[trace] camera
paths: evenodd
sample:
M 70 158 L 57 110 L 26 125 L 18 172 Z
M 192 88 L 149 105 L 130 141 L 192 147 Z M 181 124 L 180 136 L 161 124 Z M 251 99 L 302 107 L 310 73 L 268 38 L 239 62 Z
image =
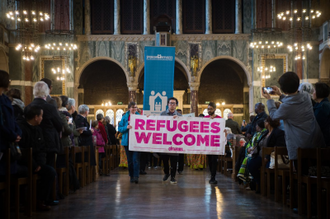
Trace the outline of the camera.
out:
M 263 93 L 267 93 L 265 92 L 266 90 L 268 94 L 274 94 L 275 93 L 272 87 L 263 87 Z

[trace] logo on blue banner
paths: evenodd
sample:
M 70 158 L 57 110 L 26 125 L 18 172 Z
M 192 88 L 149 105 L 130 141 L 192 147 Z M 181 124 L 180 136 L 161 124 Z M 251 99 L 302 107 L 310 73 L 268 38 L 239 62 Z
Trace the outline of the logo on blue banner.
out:
M 175 54 L 175 47 L 145 47 L 145 54 L 144 61 L 145 59 L 144 74 L 144 93 L 143 110 L 144 114 L 149 115 L 147 114 L 159 115 L 163 111 L 167 109 L 167 99 L 173 96 L 174 78 Z

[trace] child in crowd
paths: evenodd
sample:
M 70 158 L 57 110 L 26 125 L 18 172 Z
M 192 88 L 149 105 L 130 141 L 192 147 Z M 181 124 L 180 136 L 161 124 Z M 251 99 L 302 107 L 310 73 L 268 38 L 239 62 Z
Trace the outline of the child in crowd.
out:
M 102 162 L 102 158 L 105 157 L 105 151 L 104 149 L 105 143 L 101 133 L 99 129 L 98 121 L 94 120 L 92 123 L 92 129 L 94 130 L 93 134 L 93 138 L 96 138 L 96 145 L 98 149 L 99 155 L 99 172 L 101 176 L 102 174 L 102 169 L 101 171 Z

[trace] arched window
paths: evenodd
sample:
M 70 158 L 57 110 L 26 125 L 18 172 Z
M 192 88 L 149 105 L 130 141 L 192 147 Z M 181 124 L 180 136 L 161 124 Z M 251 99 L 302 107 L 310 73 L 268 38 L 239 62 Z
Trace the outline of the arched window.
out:
M 222 117 L 222 113 L 220 109 L 216 109 L 215 114 L 221 117 Z
M 154 33 L 153 27 L 157 25 L 159 21 L 160 22 L 166 22 L 170 25 L 172 26 L 172 32 L 176 31 L 175 30 L 176 24 L 175 17 L 176 19 L 176 0 L 154 0 L 150 1 L 150 30 L 151 34 L 155 34 Z
M 114 125 L 114 111 L 110 109 L 109 108 L 106 112 L 106 116 L 109 116 L 110 118 L 110 124 Z
M 124 112 L 122 109 L 118 109 L 116 112 L 116 129 L 118 132 L 118 125 L 122 118 L 122 116 Z
M 208 115 L 208 110 L 206 108 L 203 112 L 203 115 L 206 116 Z
M 182 14 L 183 20 L 183 33 L 190 34 L 203 34 L 205 31 L 205 0 L 184 0 L 182 1 L 183 11 L 183 16 Z
M 224 117 L 227 121 L 228 117 L 228 114 L 232 112 L 231 111 L 230 109 L 225 109 L 224 112 L 224 116 L 223 119 Z
M 104 117 L 104 111 L 102 109 L 98 109 L 95 114 L 95 119 L 98 114 L 102 114 Z

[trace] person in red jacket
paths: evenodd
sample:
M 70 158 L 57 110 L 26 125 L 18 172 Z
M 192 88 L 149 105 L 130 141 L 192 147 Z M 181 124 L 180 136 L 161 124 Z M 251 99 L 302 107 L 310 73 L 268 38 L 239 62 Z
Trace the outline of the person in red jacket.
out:
M 107 134 L 104 126 L 103 123 L 104 118 L 102 114 L 97 114 L 97 118 L 99 129 L 103 138 L 103 139 L 106 144 L 108 143 Z

